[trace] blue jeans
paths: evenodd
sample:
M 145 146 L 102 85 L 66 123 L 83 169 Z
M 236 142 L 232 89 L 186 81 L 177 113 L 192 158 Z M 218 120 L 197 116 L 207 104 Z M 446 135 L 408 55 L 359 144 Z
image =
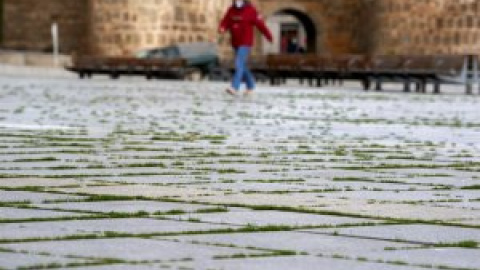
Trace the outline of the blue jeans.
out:
M 246 84 L 248 90 L 255 90 L 255 79 L 248 67 L 247 63 L 251 48 L 246 46 L 241 46 L 235 49 L 235 73 L 233 78 L 232 87 L 234 90 L 239 91 L 243 80 Z

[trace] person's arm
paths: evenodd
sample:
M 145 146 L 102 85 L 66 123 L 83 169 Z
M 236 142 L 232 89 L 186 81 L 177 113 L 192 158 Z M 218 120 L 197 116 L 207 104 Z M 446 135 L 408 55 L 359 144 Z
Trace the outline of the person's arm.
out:
M 230 25 L 231 9 L 229 9 L 224 16 L 220 23 L 218 31 L 220 32 L 218 33 L 223 33 L 230 29 Z
M 267 26 L 261 15 L 256 11 L 255 12 L 255 25 L 261 32 L 269 42 L 272 42 L 273 40 L 273 36 L 270 30 Z

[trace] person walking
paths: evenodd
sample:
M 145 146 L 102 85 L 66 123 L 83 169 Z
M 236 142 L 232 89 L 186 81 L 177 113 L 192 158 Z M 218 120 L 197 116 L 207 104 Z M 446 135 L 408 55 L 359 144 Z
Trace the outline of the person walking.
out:
M 242 82 L 246 83 L 247 88 L 245 95 L 251 95 L 255 89 L 255 79 L 248 66 L 248 59 L 252 48 L 254 44 L 254 33 L 255 27 L 259 29 L 269 42 L 273 41 L 272 35 L 261 16 L 251 2 L 247 0 L 234 0 L 232 5 L 227 11 L 224 17 L 220 23 L 219 32 L 221 35 L 229 30 L 231 37 L 231 44 L 235 52 L 235 71 L 231 86 L 225 91 L 231 95 L 236 95 L 240 90 Z

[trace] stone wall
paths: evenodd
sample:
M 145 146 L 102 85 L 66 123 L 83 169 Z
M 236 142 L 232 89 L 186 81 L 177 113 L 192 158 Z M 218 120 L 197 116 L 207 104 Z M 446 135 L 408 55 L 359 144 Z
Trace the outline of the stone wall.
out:
M 71 64 L 71 57 L 67 55 L 59 55 L 56 63 L 51 53 L 34 52 L 26 51 L 12 51 L 0 50 L 0 62 L 2 65 L 21 66 L 32 66 L 45 67 L 66 66 Z
M 343 1 L 319 0 L 315 1 L 309 0 L 259 0 L 260 10 L 267 16 L 273 16 L 275 13 L 285 11 L 300 18 L 303 16 L 312 21 L 315 26 L 316 36 L 316 52 L 321 53 L 334 54 L 359 52 L 362 49 L 357 39 L 357 30 L 359 18 L 357 13 L 361 6 L 362 0 L 341 0 Z
M 111 55 L 130 55 L 136 51 L 143 49 L 168 45 L 180 42 L 204 41 L 216 36 L 217 25 L 225 11 L 231 3 L 231 0 L 179 0 L 175 1 L 167 0 L 91 0 L 89 10 L 91 16 L 89 32 L 91 49 L 92 54 Z M 340 1 L 320 0 L 315 1 L 309 0 L 255 0 L 254 3 L 265 18 L 272 16 L 281 11 L 292 11 L 310 19 L 316 27 L 315 34 L 317 47 L 315 51 L 321 53 L 345 53 L 358 52 L 361 48 L 356 37 L 356 24 L 350 23 L 356 20 L 355 13 L 359 7 L 359 0 L 344 0 Z M 230 55 L 229 38 L 225 37 L 221 39 L 220 48 L 223 55 Z M 266 41 L 258 35 L 254 54 L 262 54 L 262 43 Z
M 401 0 L 377 0 L 374 8 L 370 13 L 375 14 L 374 21 L 375 25 L 372 37 L 372 52 L 382 54 L 462 54 L 467 53 L 480 54 L 480 0 L 474 0 Z
M 58 16 L 60 24 L 61 47 L 63 52 L 73 51 L 98 55 L 130 55 L 142 49 L 165 46 L 175 43 L 211 40 L 215 40 L 218 23 L 227 8 L 232 0 L 81 0 L 5 0 L 5 47 L 14 49 L 47 50 L 52 48 L 50 29 L 52 17 Z M 280 11 L 287 11 L 286 14 L 300 15 L 311 21 L 315 26 L 316 52 L 327 53 L 337 53 L 356 52 L 361 49 L 355 35 L 355 11 L 362 0 L 253 0 L 264 17 L 272 16 Z M 223 55 L 230 55 L 229 38 L 225 36 L 220 43 L 220 48 Z M 264 40 L 259 37 L 254 53 L 261 54 Z
M 227 7 L 231 4 L 231 0 L 0 0 L 0 5 L 3 1 L 3 48 L 49 51 L 52 47 L 50 28 L 53 18 L 57 17 L 59 22 L 61 51 L 65 53 L 75 52 L 102 55 L 130 55 L 142 49 L 165 46 L 180 42 L 215 40 L 218 23 Z M 292 15 L 303 20 L 310 21 L 314 27 L 315 52 L 332 54 L 349 53 L 404 54 L 468 53 L 480 54 L 480 0 L 290 0 L 253 0 L 266 19 L 279 13 Z M 222 55 L 231 55 L 228 36 L 219 43 Z M 264 40 L 258 35 L 254 54 L 262 54 Z
M 142 49 L 169 45 L 180 42 L 187 42 L 206 41 L 216 32 L 217 24 L 222 12 L 231 0 L 175 0 L 90 0 L 90 21 L 89 32 L 91 53 L 105 55 L 128 55 Z
M 58 20 L 60 37 L 60 48 L 62 52 L 67 53 L 80 50 L 86 47 L 85 31 L 87 14 L 87 0 L 4 0 L 4 21 L 3 47 L 15 49 L 19 49 L 43 51 L 48 51 L 52 49 L 51 32 L 51 25 L 54 18 Z

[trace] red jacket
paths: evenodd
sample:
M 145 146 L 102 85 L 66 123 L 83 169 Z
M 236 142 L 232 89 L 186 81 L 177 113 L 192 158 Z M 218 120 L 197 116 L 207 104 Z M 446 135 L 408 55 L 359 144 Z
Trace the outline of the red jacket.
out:
M 267 39 L 271 42 L 273 39 L 271 32 L 265 24 L 264 20 L 260 16 L 255 8 L 249 3 L 244 7 L 239 9 L 234 6 L 230 7 L 220 24 L 220 31 L 230 31 L 231 37 L 232 46 L 236 48 L 241 46 L 245 46 L 252 47 L 254 43 L 254 28 L 257 27 Z

